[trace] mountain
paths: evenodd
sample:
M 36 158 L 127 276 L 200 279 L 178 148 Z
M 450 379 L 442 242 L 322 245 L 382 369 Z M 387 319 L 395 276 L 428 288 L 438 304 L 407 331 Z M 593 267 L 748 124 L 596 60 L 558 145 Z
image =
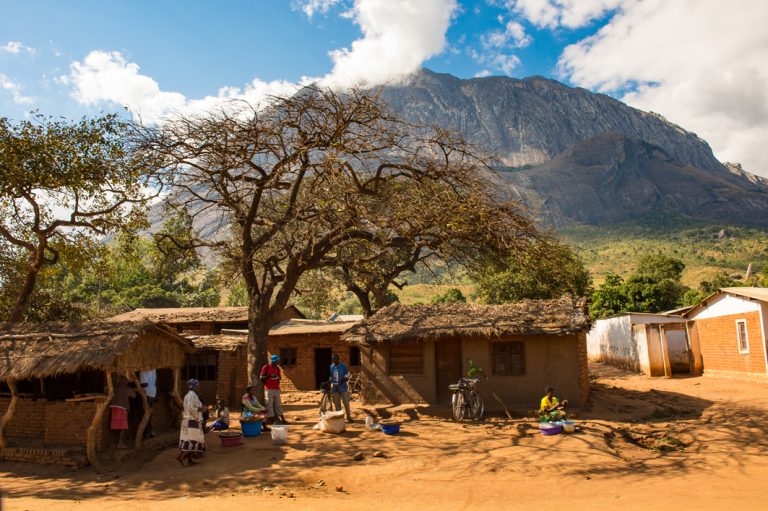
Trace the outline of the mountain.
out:
M 679 161 L 712 171 L 725 172 L 723 165 L 716 159 L 707 143 L 696 135 L 668 122 L 659 115 L 638 110 L 604 94 L 597 94 L 584 89 L 569 87 L 557 81 L 537 76 L 520 79 L 499 76 L 469 79 L 464 79 L 423 69 L 403 84 L 384 88 L 382 95 L 396 112 L 409 121 L 431 124 L 462 132 L 468 140 L 484 151 L 497 155 L 506 166 L 515 167 L 546 162 L 577 142 L 605 133 L 617 133 L 640 139 L 663 148 L 666 152 Z
M 576 224 L 599 225 L 615 224 L 665 214 L 715 223 L 736 224 L 768 227 L 768 190 L 744 178 L 724 175 L 677 161 L 662 148 L 639 139 L 617 134 L 607 134 L 589 138 L 577 143 L 548 162 L 521 170 L 509 169 L 501 174 L 511 195 L 520 199 L 529 206 L 537 217 L 547 224 L 558 227 Z
M 385 87 L 381 95 L 399 115 L 412 122 L 437 125 L 462 132 L 468 140 L 481 150 L 498 158 L 502 177 L 509 194 L 524 201 L 544 223 L 557 227 L 579 224 L 604 225 L 640 219 L 662 213 L 690 219 L 768 227 L 768 180 L 749 174 L 737 164 L 724 165 L 716 159 L 706 141 L 657 115 L 635 109 L 613 98 L 540 77 L 517 79 L 502 77 L 464 79 L 423 69 L 404 84 Z

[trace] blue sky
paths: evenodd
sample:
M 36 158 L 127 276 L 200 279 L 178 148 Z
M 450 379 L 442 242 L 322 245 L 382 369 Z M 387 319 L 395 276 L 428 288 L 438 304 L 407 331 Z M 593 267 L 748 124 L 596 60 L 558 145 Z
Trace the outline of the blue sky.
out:
M 538 74 L 612 95 L 643 110 L 653 110 L 709 141 L 719 158 L 744 162 L 747 170 L 768 176 L 768 159 L 761 147 L 768 134 L 768 40 L 762 35 L 768 22 L 768 3 L 756 0 L 674 0 L 351 0 L 151 1 L 35 1 L 3 0 L 3 15 L 0 19 L 0 115 L 19 119 L 36 107 L 43 113 L 74 117 L 128 108 L 150 120 L 167 113 L 211 107 L 218 99 L 234 96 L 256 101 L 270 93 L 279 93 L 310 79 L 341 86 L 366 80 L 372 84 L 399 80 L 420 66 L 466 78 L 502 74 L 518 78 Z

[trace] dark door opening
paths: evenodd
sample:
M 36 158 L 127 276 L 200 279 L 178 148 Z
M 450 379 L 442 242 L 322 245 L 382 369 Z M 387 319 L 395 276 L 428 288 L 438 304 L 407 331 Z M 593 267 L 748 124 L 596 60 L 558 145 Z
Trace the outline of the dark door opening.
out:
M 332 360 L 332 348 L 315 348 L 314 352 L 315 354 L 315 388 L 319 390 L 321 382 L 328 381 L 330 377 L 330 367 Z
M 447 338 L 446 339 L 435 341 L 437 399 L 439 404 L 449 404 L 451 395 L 448 386 L 456 382 L 462 375 L 462 367 L 461 342 L 460 338 Z

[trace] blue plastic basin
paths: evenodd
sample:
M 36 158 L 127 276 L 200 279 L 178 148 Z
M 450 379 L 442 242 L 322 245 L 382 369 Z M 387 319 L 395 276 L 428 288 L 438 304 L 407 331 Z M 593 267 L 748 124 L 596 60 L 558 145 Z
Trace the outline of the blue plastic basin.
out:
M 241 422 L 241 427 L 242 433 L 244 437 L 248 437 L 259 436 L 262 431 L 262 421 L 255 421 L 253 422 Z
M 397 434 L 400 432 L 400 424 L 382 424 L 381 427 L 383 433 L 388 435 L 392 435 Z

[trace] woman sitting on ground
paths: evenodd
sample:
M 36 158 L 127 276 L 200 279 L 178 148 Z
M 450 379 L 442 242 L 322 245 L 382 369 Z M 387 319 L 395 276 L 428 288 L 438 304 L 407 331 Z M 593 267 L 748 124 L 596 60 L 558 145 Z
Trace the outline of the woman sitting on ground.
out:
M 557 397 L 554 396 L 554 387 L 547 387 L 545 390 L 546 395 L 541 400 L 539 414 L 540 422 L 550 422 L 565 419 L 566 415 L 565 409 L 567 405 L 567 400 L 559 401 Z
M 245 422 L 264 421 L 266 418 L 266 408 L 260 404 L 256 396 L 257 394 L 257 387 L 254 385 L 250 385 L 246 388 L 246 392 L 242 397 L 242 407 L 243 407 L 240 419 L 241 422 Z M 264 424 L 264 430 L 268 432 L 269 428 Z

